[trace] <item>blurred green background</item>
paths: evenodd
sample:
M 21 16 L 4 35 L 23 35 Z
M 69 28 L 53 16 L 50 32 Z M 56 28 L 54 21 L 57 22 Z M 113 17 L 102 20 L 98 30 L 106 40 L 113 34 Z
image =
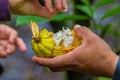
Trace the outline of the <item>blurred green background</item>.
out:
M 120 32 L 119 28 L 120 24 L 120 1 L 118 0 L 68 0 L 68 5 L 69 7 L 67 12 L 60 13 L 54 16 L 53 18 L 49 19 L 39 17 L 35 16 L 28 16 L 12 15 L 12 20 L 9 22 L 4 22 L 4 24 L 7 24 L 11 26 L 17 30 L 19 35 L 21 36 L 26 43 L 27 45 L 28 50 L 26 54 L 21 54 L 18 49 L 11 57 L 10 57 L 4 60 L 2 58 L 0 61 L 4 69 L 4 71 L 0 78 L 0 80 L 112 80 L 112 79 L 101 77 L 97 77 L 85 74 L 78 72 L 70 72 L 72 71 L 64 72 L 58 72 L 56 73 L 50 72 L 44 67 L 38 65 L 33 62 L 32 62 L 31 58 L 34 54 L 32 51 L 30 43 L 32 35 L 30 29 L 28 25 L 28 21 L 32 20 L 38 23 L 38 25 L 42 28 L 44 27 L 50 30 L 51 31 L 55 32 L 59 30 L 64 26 L 65 27 L 74 28 L 72 27 L 76 24 L 84 25 L 88 27 L 94 32 L 98 35 L 108 43 L 115 53 L 119 55 L 120 51 Z M 39 0 L 41 4 L 45 5 L 43 4 L 45 3 L 41 0 Z

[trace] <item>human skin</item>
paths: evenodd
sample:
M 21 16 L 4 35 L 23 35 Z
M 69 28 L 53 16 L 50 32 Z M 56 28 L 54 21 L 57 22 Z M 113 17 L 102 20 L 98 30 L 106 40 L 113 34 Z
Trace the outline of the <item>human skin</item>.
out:
M 67 9 L 67 5 L 66 0 L 55 0 L 55 4 L 53 8 L 52 1 L 53 0 L 44 0 L 45 4 L 45 6 L 43 6 L 40 4 L 39 4 L 38 0 L 8 0 L 11 14 L 24 15 L 30 15 L 39 16 L 47 18 L 51 18 L 53 16 L 57 13 L 58 13 Z M 17 32 L 13 29 L 10 27 L 6 25 L 0 24 L 0 58 L 4 58 L 13 53 L 16 49 L 17 46 L 20 50 L 20 51 L 25 52 L 26 50 L 26 46 L 22 39 L 19 37 L 18 36 Z
M 67 54 L 52 58 L 43 58 L 35 56 L 32 58 L 35 62 L 42 66 L 46 66 L 50 68 L 53 72 L 64 71 L 75 71 L 84 73 L 89 74 L 96 76 L 110 77 L 111 78 L 113 77 L 116 67 L 119 58 L 120 57 L 116 55 L 105 41 L 91 31 L 86 27 L 84 26 L 80 27 L 80 25 L 76 25 L 75 24 L 74 29 L 78 37 L 79 38 L 83 40 L 83 43 L 78 47 L 72 51 L 68 53 Z
M 8 26 L 3 24 L 0 24 L 0 58 L 5 58 L 9 55 L 13 54 L 16 49 L 16 48 L 20 49 L 20 51 L 24 53 L 27 49 L 25 44 L 21 38 L 17 36 L 19 35 L 18 34 L 17 31 L 16 31 Z
M 45 4 L 45 6 L 43 6 L 37 1 L 39 0 L 9 0 L 10 8 L 11 13 L 21 15 L 32 15 L 44 17 L 46 18 L 50 18 L 54 16 L 55 14 L 67 9 L 67 5 L 66 0 L 55 0 L 55 5 L 53 8 L 52 1 L 53 0 L 44 0 Z

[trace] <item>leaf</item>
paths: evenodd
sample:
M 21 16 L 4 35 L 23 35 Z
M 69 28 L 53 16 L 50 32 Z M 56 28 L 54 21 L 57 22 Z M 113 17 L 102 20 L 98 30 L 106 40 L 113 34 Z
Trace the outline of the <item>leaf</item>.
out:
M 97 16 L 97 12 L 96 9 L 94 5 L 91 5 L 91 9 L 92 15 L 91 16 L 94 20 Z
M 115 2 L 115 0 L 98 0 L 100 1 L 96 3 L 95 7 L 98 8 L 102 6 L 107 5 L 107 4 Z
M 107 25 L 102 26 L 104 25 L 98 25 L 101 27 L 101 31 L 100 36 L 101 38 L 105 37 L 105 36 L 108 32 L 109 31 L 113 32 L 111 30 L 112 25 L 110 24 L 105 24 Z
M 16 22 L 16 26 L 22 25 L 23 24 L 27 24 L 29 22 L 27 21 L 31 21 L 29 20 L 37 22 L 42 21 L 48 21 L 48 19 L 35 16 L 18 16 Z
M 108 11 L 104 14 L 102 16 L 100 20 L 102 21 L 103 20 L 111 16 L 112 16 L 116 15 L 120 13 L 120 6 L 118 6 Z
M 104 27 L 102 31 L 103 31 L 104 35 L 108 35 L 106 34 L 116 36 L 116 33 L 118 33 L 114 28 L 113 30 L 112 24 L 107 24 L 105 25 L 104 26 Z
M 29 20 L 30 22 L 30 20 L 33 21 L 38 22 L 45 21 L 43 22 L 54 21 L 60 21 L 73 20 L 85 20 L 89 18 L 83 15 L 74 15 L 62 14 L 58 14 L 53 17 L 54 18 L 48 19 L 35 16 L 19 16 L 17 17 L 16 26 L 22 25 L 23 24 L 27 24 Z
M 79 0 L 82 2 L 86 5 L 89 5 L 90 3 L 90 1 L 88 0 Z
M 109 78 L 99 77 L 98 80 L 113 80 Z
M 89 16 L 93 15 L 92 14 L 88 6 L 81 5 L 77 5 L 76 8 L 83 12 Z
M 57 14 L 59 15 L 55 15 L 50 21 L 60 21 L 73 20 L 84 20 L 88 19 L 88 17 L 83 15 L 74 15 L 62 14 Z

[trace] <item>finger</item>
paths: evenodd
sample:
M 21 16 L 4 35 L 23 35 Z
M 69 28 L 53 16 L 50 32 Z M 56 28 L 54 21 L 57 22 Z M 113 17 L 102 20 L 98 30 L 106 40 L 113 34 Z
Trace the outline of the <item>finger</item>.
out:
M 14 46 L 11 42 L 10 44 L 7 40 L 0 40 L 0 46 L 1 44 L 2 48 L 5 48 L 3 49 L 7 52 L 6 53 L 10 54 L 14 52 L 15 50 L 15 44 Z
M 2 50 L 4 51 L 0 51 L 0 58 L 6 58 L 8 56 L 6 51 Z
M 8 40 L 0 40 L 0 46 L 1 46 L 5 48 L 8 43 Z
M 6 30 L 5 30 L 3 25 L 0 25 L 0 37 L 1 39 L 8 38 L 8 36 L 6 34 Z
M 56 0 L 55 3 L 55 7 L 59 13 L 60 10 L 61 12 L 62 10 L 62 1 L 60 0 Z
M 16 50 L 15 45 L 11 44 L 7 44 L 6 51 L 8 55 L 12 54 L 15 50 L 15 48 Z
M 86 27 L 84 26 L 76 25 L 75 24 L 74 29 L 76 33 L 79 38 L 82 38 L 83 41 L 86 41 L 91 39 L 96 35 Z
M 79 31 L 79 28 L 83 26 L 77 24 L 74 26 L 74 30 L 76 34 L 79 38 L 82 38 L 81 32 Z
M 25 44 L 23 40 L 21 38 L 17 38 L 17 39 L 16 43 L 21 52 L 24 52 L 22 53 L 26 52 L 27 49 Z
M 51 14 L 53 12 L 52 5 L 52 1 L 50 0 L 43 0 L 45 1 L 45 5 L 49 12 L 50 10 Z
M 7 53 L 4 47 L 0 45 L 0 58 L 4 58 L 7 57 Z
M 46 0 L 47 4 L 46 2 L 45 6 L 40 5 L 38 1 L 36 0 L 36 3 L 35 0 L 30 0 L 33 1 L 34 1 L 34 6 L 30 7 L 33 9 L 32 14 L 37 15 L 35 16 L 40 16 L 46 18 L 50 18 L 54 16 L 56 12 L 56 10 L 54 8 L 52 13 L 47 10 L 50 10 L 48 6 L 50 6 L 48 4 L 49 0 L 47 3 L 47 0 Z M 46 9 L 46 5 L 48 5 L 47 7 Z M 52 4 L 51 2 L 50 4 Z
M 65 12 L 68 10 L 67 0 L 66 2 L 66 0 L 62 0 L 62 11 Z
M 0 47 L 0 51 L 1 51 L 5 50 L 5 46 L 4 48 L 1 44 Z
M 52 64 L 52 58 L 42 58 L 35 56 L 34 57 L 33 55 L 32 60 L 42 66 L 46 66 L 51 67 L 50 65 Z
M 12 44 L 14 42 L 17 35 L 17 31 L 16 31 L 8 26 L 6 25 L 2 25 L 4 24 L 0 25 L 0 30 L 1 34 L 0 37 L 7 39 L 9 39 L 9 40 Z
M 54 68 L 63 67 L 68 66 L 72 63 L 72 59 L 74 59 L 69 57 L 69 53 L 68 53 L 64 55 L 63 55 L 53 58 L 42 58 L 35 56 L 34 55 L 32 59 L 34 59 L 32 60 L 38 63 L 40 65 L 49 67 Z M 69 59 L 69 60 L 68 61 L 68 59 Z
M 18 36 L 17 31 L 13 30 L 13 29 L 9 30 L 8 30 L 7 34 L 9 37 L 9 41 L 10 43 L 14 43 L 17 37 Z

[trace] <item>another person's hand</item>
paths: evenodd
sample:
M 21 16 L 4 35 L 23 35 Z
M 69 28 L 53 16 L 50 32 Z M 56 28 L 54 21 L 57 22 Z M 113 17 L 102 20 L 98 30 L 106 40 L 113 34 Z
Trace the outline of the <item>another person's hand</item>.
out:
M 26 15 L 32 15 L 44 17 L 49 18 L 55 15 L 55 14 L 67 9 L 67 5 L 66 0 L 55 0 L 55 4 L 54 8 L 53 5 L 52 0 L 44 0 L 45 4 L 45 6 L 43 6 L 37 1 L 39 0 L 9 0 L 10 7 L 11 13 L 15 14 Z
M 19 48 L 21 52 L 25 52 L 26 50 L 26 46 L 22 39 L 18 37 L 18 36 L 17 32 L 13 29 L 6 25 L 1 24 L 0 27 L 0 58 L 4 58 L 11 54 L 15 51 L 17 47 Z
M 100 76 L 113 77 L 117 62 L 119 57 L 116 55 L 106 43 L 105 41 L 100 38 L 100 37 L 96 35 L 87 28 L 85 27 L 79 27 L 79 25 L 75 25 L 74 29 L 79 38 L 83 40 L 83 41 L 82 45 L 81 45 L 72 51 L 64 55 L 53 58 L 42 58 L 35 56 L 33 56 L 33 61 L 37 62 L 40 65 L 49 67 L 51 70 L 56 72 L 57 71 L 62 71 L 66 70 L 71 71 L 77 71 L 89 74 L 96 76 Z

